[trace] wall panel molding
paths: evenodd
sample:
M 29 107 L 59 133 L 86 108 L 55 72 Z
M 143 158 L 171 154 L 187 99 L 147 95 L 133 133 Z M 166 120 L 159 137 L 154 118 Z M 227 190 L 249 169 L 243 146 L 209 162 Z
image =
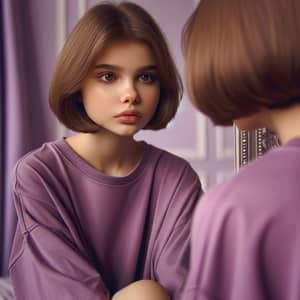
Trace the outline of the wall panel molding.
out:
M 207 128 L 206 121 L 205 117 L 201 114 L 195 111 L 196 115 L 196 127 L 195 134 L 196 146 L 194 149 L 188 148 L 175 148 L 168 150 L 171 152 L 177 155 L 185 158 L 189 160 L 206 160 L 207 158 Z
M 234 149 L 233 147 L 229 148 L 226 148 L 225 143 L 225 129 L 222 127 L 216 127 L 215 131 L 216 137 L 216 156 L 217 160 L 230 160 L 234 159 Z
M 56 3 L 56 14 L 57 18 L 56 20 L 57 24 L 56 28 L 57 40 L 57 54 L 61 50 L 64 44 L 66 38 L 67 30 L 67 1 L 65 0 L 57 0 Z
M 86 12 L 87 8 L 87 0 L 78 0 L 78 10 L 79 18 Z

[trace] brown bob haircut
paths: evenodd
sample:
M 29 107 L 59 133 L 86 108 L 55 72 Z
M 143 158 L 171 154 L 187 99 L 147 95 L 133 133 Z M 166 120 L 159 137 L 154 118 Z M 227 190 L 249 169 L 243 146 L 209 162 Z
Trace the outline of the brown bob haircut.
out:
M 300 0 L 201 0 L 198 6 L 185 25 L 182 37 L 182 46 L 186 61 L 186 79 L 188 91 L 192 101 L 198 109 L 208 116 L 216 125 L 231 125 L 233 120 L 244 116 L 248 116 L 264 108 L 283 108 L 296 103 L 300 103 Z
M 144 129 L 150 129 L 157 130 L 165 127 L 175 114 L 182 96 L 182 82 L 172 58 L 165 39 L 160 29 L 152 17 L 143 9 L 138 5 L 128 2 L 123 2 L 120 4 L 114 4 L 110 2 L 103 2 L 89 9 L 85 15 L 81 18 L 70 34 L 61 52 L 52 80 L 49 93 L 49 102 L 52 110 L 60 121 L 68 128 L 74 131 L 83 132 L 95 132 L 99 130 L 99 126 L 92 121 L 85 112 L 82 102 L 81 95 L 81 84 L 103 51 L 113 43 L 117 41 L 135 41 L 144 43 L 151 49 L 157 64 L 160 87 L 160 100 L 156 111 L 153 117 Z

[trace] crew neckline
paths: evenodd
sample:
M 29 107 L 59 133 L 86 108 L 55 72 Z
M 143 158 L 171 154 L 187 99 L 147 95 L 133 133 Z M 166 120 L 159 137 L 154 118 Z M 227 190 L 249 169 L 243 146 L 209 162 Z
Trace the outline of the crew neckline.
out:
M 108 175 L 94 168 L 78 155 L 66 141 L 66 137 L 64 137 L 53 143 L 65 157 L 75 166 L 84 173 L 90 177 L 97 180 L 107 184 L 114 184 L 121 185 L 126 184 L 134 180 L 140 176 L 143 172 L 147 163 L 149 155 L 153 147 L 144 141 L 140 141 L 143 143 L 144 147 L 143 153 L 139 161 L 133 169 L 128 175 L 120 177 Z

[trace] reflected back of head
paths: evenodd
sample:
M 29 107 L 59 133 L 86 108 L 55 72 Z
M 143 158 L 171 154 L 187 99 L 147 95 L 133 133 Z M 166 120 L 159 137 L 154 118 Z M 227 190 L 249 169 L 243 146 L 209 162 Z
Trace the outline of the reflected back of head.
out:
M 300 13 L 300 0 L 201 0 L 197 8 L 187 22 L 183 32 L 182 43 L 184 54 L 186 58 L 186 79 L 190 97 L 197 108 L 211 118 L 216 125 L 232 125 L 232 120 L 255 113 L 263 107 L 272 108 L 282 108 L 298 102 L 300 103 Z

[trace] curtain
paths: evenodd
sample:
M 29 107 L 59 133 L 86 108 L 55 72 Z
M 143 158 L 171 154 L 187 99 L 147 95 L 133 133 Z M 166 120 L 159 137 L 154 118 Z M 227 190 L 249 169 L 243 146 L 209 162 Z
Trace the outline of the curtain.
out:
M 39 5 L 36 1 L 2 0 L 0 6 L 1 30 L 0 35 L 1 49 L 0 56 L 1 79 L 0 89 L 1 95 L 0 102 L 0 165 L 1 169 L 0 180 L 0 276 L 8 275 L 8 260 L 16 225 L 16 217 L 9 187 L 11 172 L 17 160 L 26 153 L 35 148 L 39 147 L 43 142 L 54 139 L 56 135 L 56 122 L 49 112 L 46 86 L 49 80 L 44 74 L 47 63 L 41 59 L 39 51 L 44 45 L 46 31 L 41 29 L 39 25 L 35 24 L 35 11 Z M 41 21 L 49 12 L 46 7 L 38 13 L 38 17 Z M 51 36 L 46 36 L 51 44 Z M 43 38 L 38 39 L 39 35 Z

